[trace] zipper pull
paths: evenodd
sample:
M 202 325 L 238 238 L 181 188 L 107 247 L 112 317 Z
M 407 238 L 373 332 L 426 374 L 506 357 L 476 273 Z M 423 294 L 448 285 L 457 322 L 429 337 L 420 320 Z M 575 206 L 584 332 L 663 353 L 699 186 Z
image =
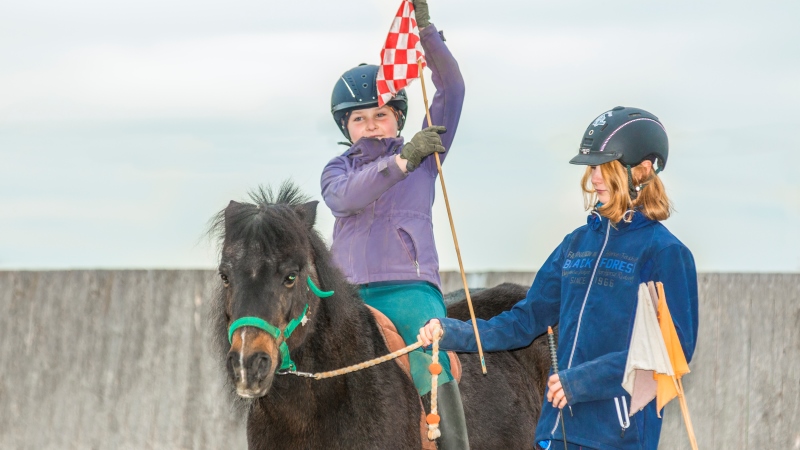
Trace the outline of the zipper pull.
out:
M 416 261 L 415 259 L 414 264 L 416 268 L 416 272 L 418 277 L 420 277 L 420 268 L 419 264 L 417 260 Z
M 624 438 L 625 430 L 625 428 L 621 428 L 621 430 L 620 437 L 623 438 Z

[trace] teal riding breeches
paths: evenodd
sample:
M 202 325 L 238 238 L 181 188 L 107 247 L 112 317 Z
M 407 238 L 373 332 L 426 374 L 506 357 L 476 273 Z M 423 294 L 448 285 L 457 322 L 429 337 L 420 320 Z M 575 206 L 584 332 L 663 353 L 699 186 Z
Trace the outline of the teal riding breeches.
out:
M 446 310 L 441 292 L 431 284 L 426 282 L 380 282 L 360 286 L 359 293 L 366 304 L 377 309 L 389 318 L 394 324 L 407 346 L 416 342 L 419 329 L 431 318 L 446 317 Z M 408 353 L 412 378 L 416 388 L 421 396 L 431 391 L 431 375 L 428 368 L 432 361 L 432 350 L 424 350 L 420 348 Z M 446 352 L 440 351 L 438 360 L 444 370 L 439 376 L 437 385 L 441 385 L 452 380 L 450 364 Z

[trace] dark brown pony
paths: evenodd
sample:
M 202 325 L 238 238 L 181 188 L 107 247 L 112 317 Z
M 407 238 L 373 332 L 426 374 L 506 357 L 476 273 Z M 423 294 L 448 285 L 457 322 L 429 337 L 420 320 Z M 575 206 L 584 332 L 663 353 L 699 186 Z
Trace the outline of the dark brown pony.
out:
M 373 318 L 354 289 L 333 265 L 328 249 L 314 227 L 317 201 L 308 202 L 292 184 L 284 183 L 275 197 L 269 188 L 250 194 L 254 203 L 232 202 L 216 217 L 211 229 L 222 241 L 219 269 L 221 284 L 213 309 L 215 333 L 235 399 L 247 411 L 247 433 L 249 449 L 420 449 L 420 399 L 410 379 L 397 364 L 390 362 L 334 378 L 316 380 L 283 373 L 294 370 L 315 373 L 338 369 L 389 353 Z M 510 352 L 486 353 L 487 376 L 482 375 L 477 355 L 462 355 L 463 372 L 461 388 L 471 447 L 478 449 L 531 449 L 549 363 L 546 342 L 540 337 L 530 347 Z M 525 295 L 526 288 L 516 285 L 504 285 L 483 291 L 473 297 L 478 315 L 487 318 L 508 309 Z M 467 319 L 466 305 L 454 304 L 447 310 L 451 316 Z

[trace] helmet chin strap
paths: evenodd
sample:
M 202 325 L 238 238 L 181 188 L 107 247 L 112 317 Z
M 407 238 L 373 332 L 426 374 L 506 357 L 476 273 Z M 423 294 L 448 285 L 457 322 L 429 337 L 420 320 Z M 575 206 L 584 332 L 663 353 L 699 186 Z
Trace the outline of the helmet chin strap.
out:
M 638 185 L 634 185 L 632 177 L 631 165 L 626 165 L 626 167 L 628 178 L 629 194 L 632 201 L 636 200 L 640 191 L 648 184 L 649 184 L 649 180 Z M 661 170 L 660 168 L 656 168 L 653 176 L 656 176 Z

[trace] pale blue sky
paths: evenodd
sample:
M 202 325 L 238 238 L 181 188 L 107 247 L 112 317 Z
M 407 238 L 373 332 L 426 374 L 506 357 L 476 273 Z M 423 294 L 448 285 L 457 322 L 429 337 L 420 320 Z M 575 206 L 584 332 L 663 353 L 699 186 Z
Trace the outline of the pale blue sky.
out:
M 360 62 L 376 63 L 398 1 L 160 1 L 5 1 L 0 13 L 0 269 L 131 268 L 212 268 L 216 262 L 216 249 L 202 237 L 207 220 L 232 199 L 243 200 L 250 188 L 291 178 L 319 200 L 319 175 L 326 162 L 344 148 L 329 112 L 330 91 L 341 72 Z M 464 113 L 445 175 L 466 270 L 536 270 L 565 234 L 585 222 L 578 182 L 583 169 L 568 164 L 588 123 L 604 111 L 620 104 L 648 109 L 662 119 L 670 136 L 671 156 L 663 178 L 677 211 L 665 224 L 693 250 L 700 271 L 800 272 L 800 111 L 800 2 L 710 2 L 429 0 L 432 20 L 444 32 L 468 84 Z M 447 218 L 439 192 L 433 220 L 443 271 L 458 268 Z M 411 108 L 406 137 L 419 129 L 423 116 L 419 83 L 409 88 Z M 319 207 L 318 229 L 328 237 L 333 223 L 328 209 Z

